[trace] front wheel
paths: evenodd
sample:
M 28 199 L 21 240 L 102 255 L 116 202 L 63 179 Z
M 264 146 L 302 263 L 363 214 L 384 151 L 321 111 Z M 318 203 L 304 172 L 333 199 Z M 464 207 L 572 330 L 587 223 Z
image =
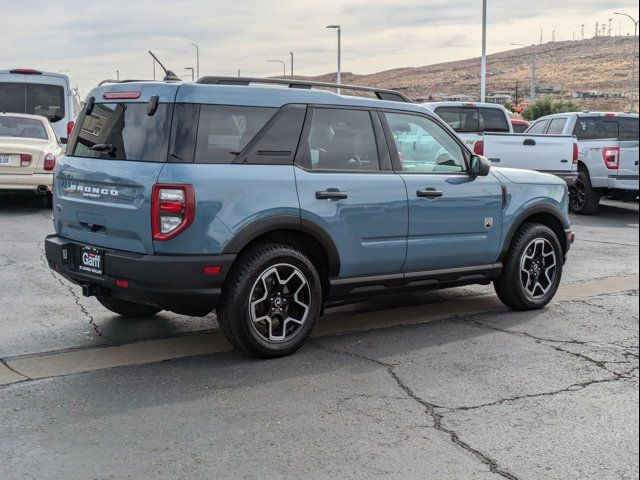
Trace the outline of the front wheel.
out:
M 502 274 L 494 283 L 494 287 L 499 298 L 506 305 L 517 310 L 530 310 L 542 308 L 548 304 L 554 296 L 557 290 L 561 279 L 563 266 L 563 254 L 561 245 L 555 233 L 548 227 L 542 224 L 526 223 L 519 230 L 513 240 L 503 266 Z
M 309 335 L 319 314 L 322 302 L 322 292 L 320 279 L 314 265 L 302 252 L 287 245 L 273 244 L 257 245 L 240 257 L 226 281 L 221 301 L 217 311 L 219 324 L 222 331 L 234 347 L 254 357 L 270 358 L 288 355 L 301 347 Z

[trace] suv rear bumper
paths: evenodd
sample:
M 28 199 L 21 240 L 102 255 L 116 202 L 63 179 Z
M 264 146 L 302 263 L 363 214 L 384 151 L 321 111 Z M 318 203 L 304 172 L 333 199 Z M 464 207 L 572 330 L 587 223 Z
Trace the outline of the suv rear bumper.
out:
M 38 187 L 45 186 L 50 191 L 53 183 L 53 175 L 50 173 L 34 173 L 32 174 L 4 174 L 0 175 L 0 190 L 25 191 L 37 191 Z
M 216 255 L 153 255 L 128 252 L 96 247 L 104 251 L 104 274 L 100 275 L 79 271 L 76 266 L 83 246 L 94 247 L 69 240 L 54 234 L 45 238 L 45 253 L 50 268 L 69 280 L 83 287 L 83 292 L 89 294 L 104 293 L 120 299 L 151 305 L 185 315 L 203 316 L 210 312 L 217 306 L 225 278 L 236 256 L 232 254 Z M 205 275 L 204 267 L 220 266 L 219 274 Z

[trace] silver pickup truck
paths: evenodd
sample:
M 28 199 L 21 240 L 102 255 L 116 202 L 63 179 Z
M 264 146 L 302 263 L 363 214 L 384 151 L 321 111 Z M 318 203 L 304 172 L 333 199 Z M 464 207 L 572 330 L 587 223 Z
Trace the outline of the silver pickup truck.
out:
M 552 133 L 576 136 L 578 143 L 578 178 L 571 190 L 571 207 L 574 212 L 580 214 L 595 214 L 602 196 L 625 201 L 632 201 L 639 196 L 639 118 L 638 114 L 590 112 L 556 114 L 542 117 L 532 124 L 526 133 L 534 135 Z

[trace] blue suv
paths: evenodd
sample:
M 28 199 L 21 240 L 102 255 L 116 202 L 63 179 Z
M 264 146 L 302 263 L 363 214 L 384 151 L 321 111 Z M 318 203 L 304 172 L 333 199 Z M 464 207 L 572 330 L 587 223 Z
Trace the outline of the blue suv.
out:
M 221 330 L 235 347 L 254 356 L 271 357 L 289 354 L 304 344 L 324 306 L 400 291 L 493 283 L 499 297 L 509 307 L 526 310 L 544 307 L 555 295 L 573 236 L 568 216 L 568 194 L 565 182 L 553 176 L 531 171 L 491 168 L 487 159 L 474 155 L 446 124 L 425 107 L 410 103 L 404 95 L 394 91 L 339 85 L 344 90 L 355 90 L 360 96 L 338 95 L 324 88 L 337 85 L 295 81 L 214 77 L 206 77 L 191 85 L 174 82 L 126 82 L 96 87 L 88 96 L 65 154 L 55 168 L 53 219 L 56 233 L 46 238 L 46 259 L 53 270 L 82 287 L 83 295 L 96 297 L 104 307 L 125 317 L 150 316 L 162 310 L 201 317 L 216 309 Z

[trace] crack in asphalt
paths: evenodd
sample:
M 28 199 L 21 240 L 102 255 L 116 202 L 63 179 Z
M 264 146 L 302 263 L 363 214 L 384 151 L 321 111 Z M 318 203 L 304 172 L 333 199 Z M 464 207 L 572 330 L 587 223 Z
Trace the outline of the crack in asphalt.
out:
M 0 358 L 0 364 L 1 364 L 9 370 L 14 373 L 24 378 L 25 379 L 24 381 L 34 380 L 32 378 L 16 370 L 7 363 L 4 359 Z M 18 382 L 14 382 L 14 384 L 16 383 L 20 383 Z
M 483 463 L 489 467 L 490 472 L 510 480 L 519 480 L 518 477 L 512 474 L 500 467 L 497 461 L 480 451 L 461 439 L 457 432 L 442 425 L 442 414 L 437 410 L 445 407 L 430 403 L 420 397 L 407 385 L 402 380 L 394 370 L 395 364 L 386 363 L 380 360 L 355 353 L 341 350 L 326 346 L 314 341 L 308 342 L 321 350 L 353 357 L 373 363 L 384 368 L 403 391 L 405 395 L 424 407 L 427 415 L 432 418 L 434 429 L 449 436 L 452 442 L 467 452 L 472 454 Z
M 102 338 L 112 345 L 118 344 L 108 336 L 103 333 L 95 322 L 94 318 L 84 306 L 80 303 L 80 298 L 75 291 L 72 286 L 68 285 L 59 278 L 51 268 L 49 268 L 44 251 L 39 245 L 39 249 L 41 253 L 40 257 L 43 264 L 50 272 L 53 278 L 69 292 L 78 308 L 87 319 L 89 324 L 92 328 L 97 336 Z

